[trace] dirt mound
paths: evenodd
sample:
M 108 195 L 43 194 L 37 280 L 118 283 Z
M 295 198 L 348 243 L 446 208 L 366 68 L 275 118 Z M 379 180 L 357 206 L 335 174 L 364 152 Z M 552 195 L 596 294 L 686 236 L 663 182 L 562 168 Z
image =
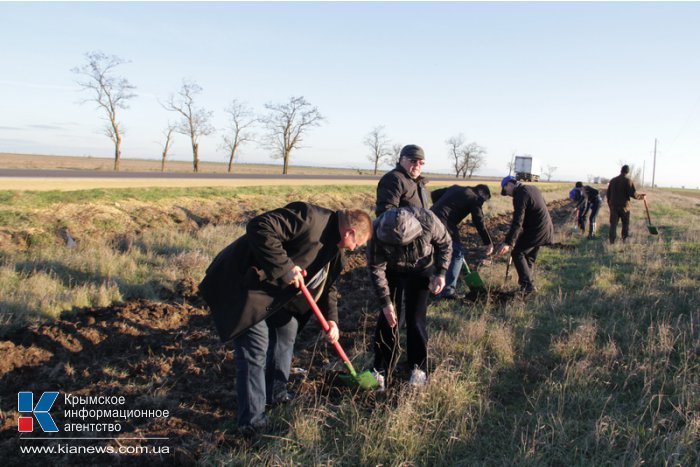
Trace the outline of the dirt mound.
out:
M 115 446 L 130 445 L 129 437 L 160 437 L 168 440 L 150 441 L 154 445 L 163 444 L 169 446 L 169 453 L 156 458 L 182 464 L 190 464 L 211 450 L 247 445 L 253 442 L 235 434 L 235 373 L 232 345 L 220 343 L 207 312 L 194 297 L 187 304 L 182 297 L 192 297 L 195 284 L 185 284 L 178 303 L 159 303 L 148 301 L 136 301 L 105 308 L 77 310 L 63 316 L 59 321 L 16 332 L 0 343 L 0 381 L 2 408 L 0 424 L 0 458 L 23 464 L 31 460 L 48 460 L 55 464 L 105 463 L 140 464 L 152 463 L 153 456 L 73 454 L 55 455 L 18 453 L 29 442 L 18 436 L 17 392 L 31 391 L 36 395 L 48 390 L 61 392 L 50 412 L 60 428 L 70 422 L 91 423 L 96 421 L 71 418 L 63 412 L 75 408 L 63 395 L 124 397 L 125 403 L 118 408 L 147 411 L 168 411 L 168 417 L 117 417 L 99 421 L 121 424 L 119 433 L 80 432 L 71 436 L 118 436 L 120 441 L 100 441 Z M 349 354 L 369 349 L 376 317 L 377 307 L 366 266 L 365 252 L 353 252 L 348 255 L 346 270 L 338 283 L 343 334 L 340 342 Z M 306 376 L 295 381 L 293 390 L 301 397 L 328 395 L 340 390 L 333 384 L 333 378 L 341 369 L 338 358 L 319 336 L 319 326 L 312 320 L 299 337 L 293 365 L 306 370 Z M 479 261 L 481 242 L 473 226 L 462 226 L 462 234 L 470 263 Z M 495 241 L 501 240 L 508 228 L 510 217 L 506 215 L 489 220 L 488 227 Z M 555 222 L 568 218 L 566 201 L 549 205 Z M 504 301 L 502 291 L 491 290 L 495 301 Z M 36 431 L 23 437 L 39 436 Z M 91 410 L 106 407 L 90 406 Z

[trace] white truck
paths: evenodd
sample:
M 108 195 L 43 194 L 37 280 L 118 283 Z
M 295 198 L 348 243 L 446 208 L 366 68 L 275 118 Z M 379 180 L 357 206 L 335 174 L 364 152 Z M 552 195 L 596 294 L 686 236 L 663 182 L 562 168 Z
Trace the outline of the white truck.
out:
M 516 180 L 522 180 L 530 182 L 538 182 L 540 178 L 539 171 L 536 167 L 536 161 L 534 157 L 530 156 L 515 156 L 514 165 L 515 176 Z

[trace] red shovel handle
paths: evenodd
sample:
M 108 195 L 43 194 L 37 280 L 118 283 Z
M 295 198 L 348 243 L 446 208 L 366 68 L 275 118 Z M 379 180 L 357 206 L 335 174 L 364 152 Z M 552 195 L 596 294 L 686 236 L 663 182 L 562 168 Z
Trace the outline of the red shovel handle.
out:
M 325 332 L 329 334 L 330 326 L 318 307 L 315 301 L 309 292 L 305 284 L 299 285 L 302 292 Z M 342 348 L 339 342 L 336 340 L 333 344 L 338 354 L 354 376 L 355 372 L 349 359 Z

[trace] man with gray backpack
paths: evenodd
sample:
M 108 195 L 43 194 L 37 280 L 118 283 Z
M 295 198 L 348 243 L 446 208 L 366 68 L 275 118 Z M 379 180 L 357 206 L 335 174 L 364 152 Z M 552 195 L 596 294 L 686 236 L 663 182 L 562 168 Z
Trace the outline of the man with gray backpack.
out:
M 367 249 L 368 262 L 375 291 L 381 308 L 375 332 L 374 353 L 374 376 L 380 384 L 380 390 L 384 388 L 385 377 L 390 378 L 396 364 L 399 336 L 398 318 L 396 310 L 405 313 L 408 365 L 412 368 L 409 384 L 420 386 L 427 384 L 427 345 L 428 339 L 426 318 L 429 293 L 439 294 L 445 286 L 445 276 L 452 254 L 451 238 L 443 223 L 429 209 L 410 207 L 388 209 L 373 222 L 373 237 Z M 404 289 L 403 296 L 396 291 Z M 401 300 L 405 301 L 402 308 Z

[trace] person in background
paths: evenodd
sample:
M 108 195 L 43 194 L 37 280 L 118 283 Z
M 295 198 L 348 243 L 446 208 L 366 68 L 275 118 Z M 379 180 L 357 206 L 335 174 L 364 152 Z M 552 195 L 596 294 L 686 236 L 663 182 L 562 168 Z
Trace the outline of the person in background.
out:
M 430 194 L 434 205 L 430 208 L 447 228 L 452 240 L 452 255 L 450 265 L 447 271 L 445 288 L 438 297 L 447 299 L 462 298 L 457 292 L 457 282 L 464 258 L 464 255 L 460 240 L 459 225 L 469 214 L 485 246 L 485 255 L 490 255 L 493 251 L 493 246 L 491 238 L 484 225 L 483 204 L 491 198 L 490 190 L 487 185 L 481 184 L 474 187 L 468 187 L 456 185 L 446 188 L 435 190 Z
M 614 244 L 616 239 L 616 233 L 618 221 L 622 223 L 622 240 L 623 244 L 629 236 L 629 227 L 631 207 L 630 199 L 642 200 L 647 196 L 643 193 L 637 193 L 635 185 L 629 175 L 630 169 L 628 165 L 623 165 L 619 175 L 611 179 L 608 185 L 606 197 L 610 212 L 610 219 L 609 240 L 610 244 Z
M 540 247 L 552 243 L 553 239 L 553 224 L 543 196 L 539 189 L 531 185 L 525 185 L 516 180 L 514 176 L 507 176 L 501 180 L 501 196 L 512 196 L 514 210 L 512 222 L 504 241 L 497 250 L 496 256 L 502 256 L 510 251 L 514 266 L 518 274 L 519 296 L 526 297 L 536 290 L 533 280 L 533 269 Z
M 451 239 L 444 225 L 430 210 L 412 207 L 388 209 L 374 221 L 372 239 L 367 249 L 368 264 L 378 303 L 381 308 L 376 325 L 374 344 L 374 375 L 383 390 L 385 379 L 388 384 L 396 363 L 399 342 L 397 310 L 401 310 L 396 304 L 399 297 L 398 286 L 402 285 L 405 292 L 405 311 L 407 358 L 411 372 L 409 383 L 415 387 L 427 384 L 427 352 L 428 336 L 426 319 L 429 293 L 439 294 L 445 286 L 445 275 L 451 256 Z
M 375 213 L 378 217 L 388 209 L 409 206 L 428 208 L 429 204 L 425 178 L 421 174 L 425 161 L 425 155 L 423 149 L 419 146 L 411 144 L 403 147 L 400 152 L 399 160 L 396 167 L 382 176 L 377 187 L 377 197 Z
M 334 342 L 339 338 L 336 280 L 343 268 L 344 250 L 353 250 L 367 242 L 373 232 L 369 215 L 361 210 L 333 211 L 305 202 L 292 202 L 284 207 L 263 213 L 248 222 L 245 234 L 221 251 L 213 260 L 199 286 L 200 294 L 210 308 L 218 332 L 223 342 L 233 338 L 235 353 L 238 426 L 245 432 L 265 431 L 270 423 L 264 412 L 266 404 L 286 402 L 293 398 L 287 389 L 294 345 L 298 331 L 312 315 L 309 306 L 297 289 L 305 282 L 304 276 L 308 273 L 308 287 L 330 324 L 329 342 Z
M 589 232 L 587 238 L 590 239 L 594 238 L 596 231 L 596 221 L 599 210 L 602 204 L 602 199 L 598 190 L 588 185 L 584 186 L 580 181 L 576 183 L 574 190 L 570 191 L 570 196 L 576 204 L 576 209 L 578 213 L 577 224 L 581 231 L 585 234 L 587 219 L 588 221 Z

